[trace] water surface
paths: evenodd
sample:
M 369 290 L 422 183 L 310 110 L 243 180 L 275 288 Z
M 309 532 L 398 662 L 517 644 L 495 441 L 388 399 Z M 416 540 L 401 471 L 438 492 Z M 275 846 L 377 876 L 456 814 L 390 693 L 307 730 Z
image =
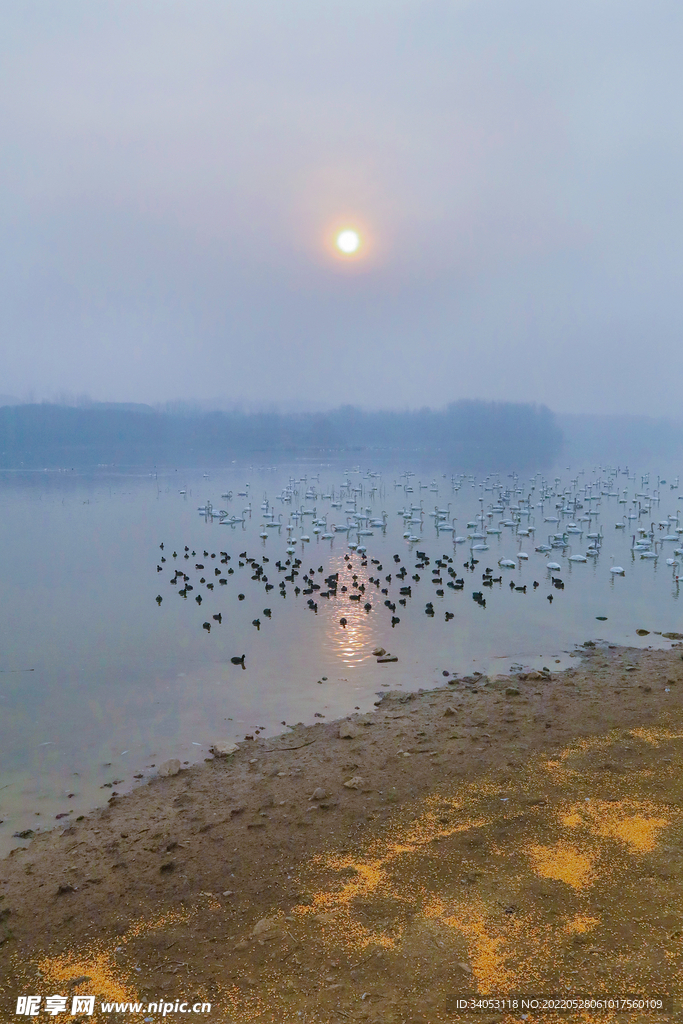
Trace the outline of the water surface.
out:
M 676 534 L 679 490 L 645 476 L 557 470 L 543 478 L 490 477 L 402 476 L 403 466 L 372 475 L 346 464 L 311 464 L 270 468 L 231 467 L 208 473 L 4 473 L 0 493 L 0 582 L 3 606 L 0 671 L 0 852 L 19 844 L 13 833 L 61 824 L 134 784 L 134 775 L 149 776 L 163 759 L 202 760 L 214 739 L 281 732 L 284 726 L 370 709 L 383 687 L 430 687 L 444 683 L 443 673 L 507 672 L 514 666 L 562 668 L 578 641 L 601 638 L 613 643 L 662 643 L 654 632 L 683 631 L 677 567 L 665 564 L 679 543 L 662 542 L 657 560 L 642 559 L 631 547 L 633 533 L 654 521 L 656 538 Z M 314 533 L 314 518 L 342 524 L 353 506 L 346 498 L 388 524 L 366 536 L 338 533 L 329 541 Z M 293 594 L 307 572 L 325 590 L 323 576 L 337 572 L 350 591 L 330 598 Z M 543 554 L 534 548 L 573 521 L 585 534 L 571 536 L 572 545 Z M 302 558 L 299 577 L 281 595 L 276 560 Z M 588 546 L 587 533 L 603 533 L 599 555 L 582 564 L 569 560 Z M 207 500 L 241 521 L 232 525 L 197 511 Z M 259 561 L 274 589 L 267 593 L 250 564 L 239 565 L 242 552 Z M 454 533 L 437 530 L 431 511 L 449 505 Z M 371 653 L 378 645 L 398 655 L 399 663 L 379 665 Z M 193 588 L 183 599 L 171 581 L 181 567 Z M 265 496 L 284 527 L 269 528 L 261 507 Z M 501 533 L 484 535 L 488 551 L 471 551 L 482 526 Z M 366 588 L 361 602 L 350 602 L 353 573 Z M 446 558 L 441 587 L 431 582 L 435 559 Z M 503 581 L 484 589 L 481 575 L 488 566 Z M 406 580 L 397 581 L 395 554 L 407 570 Z M 431 565 L 416 570 L 418 550 L 427 554 Z M 349 542 L 367 546 L 367 566 Z M 405 608 L 398 604 L 404 584 L 412 587 Z M 397 511 L 415 506 L 409 527 Z M 462 592 L 447 588 L 448 580 L 465 579 Z M 583 508 L 558 509 L 578 495 Z M 224 577 L 233 566 L 227 586 L 219 586 L 216 567 Z M 561 572 L 546 569 L 548 557 L 562 565 Z M 511 558 L 515 569 L 500 569 L 500 558 Z M 625 567 L 624 577 L 608 572 L 615 563 Z M 536 528 L 530 538 L 518 535 L 530 523 Z M 474 591 L 484 594 L 485 608 L 471 598 Z M 292 518 L 302 506 L 317 514 Z M 563 578 L 563 591 L 551 585 L 552 576 Z M 246 670 L 230 661 L 244 653 Z M 295 555 L 287 555 L 288 537 L 294 538 Z M 292 501 L 278 499 L 288 487 Z M 386 595 L 368 577 L 379 578 Z M 652 631 L 638 638 L 637 627 Z M 408 529 L 419 541 L 403 538 Z

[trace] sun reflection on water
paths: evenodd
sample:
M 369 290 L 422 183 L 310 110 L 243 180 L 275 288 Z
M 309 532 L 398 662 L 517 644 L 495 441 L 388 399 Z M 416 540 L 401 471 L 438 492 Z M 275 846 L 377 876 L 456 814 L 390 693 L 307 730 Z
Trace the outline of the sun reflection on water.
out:
M 339 554 L 330 558 L 329 569 L 330 574 L 339 573 L 339 595 L 337 599 L 324 604 L 322 609 L 319 601 L 319 612 L 324 610 L 325 636 L 325 646 L 342 661 L 345 666 L 352 667 L 358 666 L 369 657 L 373 638 L 372 613 L 365 612 L 363 605 L 369 600 L 372 604 L 372 597 L 367 589 L 365 594 L 359 602 L 348 600 L 349 594 L 354 592 L 350 585 L 354 572 L 358 577 L 359 583 L 365 583 L 367 588 L 367 570 L 361 567 L 358 560 L 351 560 L 353 572 L 348 571 L 348 563 L 344 560 L 343 555 Z M 349 591 L 345 594 L 341 593 L 341 585 L 349 586 Z M 346 625 L 342 626 L 339 621 L 343 616 L 346 620 Z

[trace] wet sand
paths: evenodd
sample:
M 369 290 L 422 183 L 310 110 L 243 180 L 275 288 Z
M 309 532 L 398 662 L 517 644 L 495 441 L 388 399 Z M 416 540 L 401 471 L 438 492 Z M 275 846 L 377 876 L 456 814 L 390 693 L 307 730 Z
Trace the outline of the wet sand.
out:
M 588 647 L 565 673 L 450 680 L 439 690 L 384 694 L 375 713 L 293 730 L 277 738 L 245 740 L 237 752 L 150 782 L 65 828 L 38 837 L 0 863 L 0 1020 L 14 1020 L 17 995 L 92 994 L 98 997 L 93 1021 L 161 1020 L 160 1013 L 102 1013 L 99 1001 L 211 1001 L 211 1022 L 376 1022 L 519 1021 L 522 1012 L 494 1005 L 466 1010 L 458 1001 L 525 995 L 601 996 L 616 995 L 683 996 L 683 663 L 681 645 L 665 650 Z M 529 1020 L 683 1020 L 678 1004 L 664 1014 L 593 1011 L 529 1016 Z

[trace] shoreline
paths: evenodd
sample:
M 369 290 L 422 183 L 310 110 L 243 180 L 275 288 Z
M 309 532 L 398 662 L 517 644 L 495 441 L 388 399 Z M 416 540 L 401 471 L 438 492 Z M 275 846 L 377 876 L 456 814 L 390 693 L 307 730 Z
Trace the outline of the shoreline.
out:
M 34 839 L 80 820 L 106 805 L 109 795 L 126 796 L 157 776 L 158 766 L 170 759 L 179 759 L 184 768 L 202 766 L 211 751 L 211 741 L 192 742 L 195 759 L 185 760 L 192 752 L 170 744 L 166 750 L 124 751 L 128 756 L 126 763 L 106 752 L 89 764 L 62 762 L 59 775 L 53 775 L 53 793 L 46 798 L 43 793 L 38 800 L 39 783 L 36 776 L 6 773 L 2 780 L 5 784 L 0 815 L 4 828 L 0 830 L 0 863 L 14 849 L 29 848 Z M 364 682 L 362 693 L 348 693 L 345 706 L 337 704 L 329 723 L 340 721 L 359 709 L 353 704 L 360 704 L 362 712 L 373 713 L 377 698 L 393 690 L 410 693 L 413 688 L 407 681 L 405 664 L 379 670 L 381 674 L 372 683 Z M 527 671 L 549 665 L 558 673 L 569 667 L 581 650 L 569 652 L 558 648 L 556 652 L 542 654 L 494 655 L 473 662 L 470 670 L 474 676 L 498 671 L 501 665 L 516 666 Z M 288 734 L 272 724 L 264 730 L 257 723 L 264 718 L 256 712 L 251 723 L 243 722 L 240 732 L 234 731 L 228 738 L 237 745 L 244 741 L 245 735 L 260 733 L 261 738 L 275 739 Z M 321 690 L 311 694 L 311 704 L 303 724 L 310 725 L 329 714 L 328 696 Z M 424 673 L 420 689 L 437 689 L 445 684 L 442 668 L 433 668 Z M 235 724 L 233 719 L 224 719 L 224 728 Z M 451 670 L 451 676 L 463 679 L 463 674 Z M 325 716 L 314 713 L 314 709 L 325 712 Z M 292 708 L 292 722 L 298 711 Z M 201 730 L 195 730 L 193 734 L 201 736 Z M 71 786 L 78 791 L 69 794 Z M 28 794 L 27 785 L 34 788 Z M 79 779 L 74 786 L 73 776 Z
M 489 906 L 491 894 L 472 897 L 490 875 L 485 865 L 503 856 L 501 871 L 519 856 L 519 828 L 537 829 L 558 801 L 567 800 L 581 778 L 562 772 L 566 759 L 611 743 L 635 749 L 641 775 L 648 750 L 667 744 L 671 759 L 657 758 L 663 775 L 676 785 L 683 672 L 681 645 L 656 650 L 599 645 L 580 648 L 581 660 L 564 672 L 450 679 L 440 689 L 382 693 L 374 712 L 291 729 L 281 736 L 242 741 L 234 754 L 152 779 L 60 831 L 45 832 L 0 862 L 0 1005 L 10 1017 L 13 992 L 95 992 L 103 999 L 202 996 L 217 1007 L 211 1021 L 302 1019 L 325 1022 L 349 1019 L 434 1021 L 460 1019 L 447 1009 L 448 991 L 480 991 L 514 977 L 498 955 L 487 924 L 478 931 L 465 919 L 447 929 L 443 895 L 451 889 L 450 905 Z M 425 1011 L 402 990 L 406 950 L 429 960 L 454 941 L 458 959 L 448 958 L 449 984 L 442 980 Z M 592 873 L 580 844 L 562 859 L 562 838 L 556 838 L 555 867 L 544 865 L 542 852 L 527 886 L 561 886 L 578 899 Z M 582 787 L 591 794 L 606 779 L 623 803 L 629 786 L 647 785 L 650 805 L 656 800 L 657 779 L 625 776 L 613 768 L 584 767 Z M 384 871 L 390 835 L 412 852 L 415 889 L 406 895 L 404 873 L 389 886 L 368 878 Z M 641 857 L 659 850 L 658 834 L 679 827 L 677 796 L 668 810 L 639 812 L 638 821 L 668 823 L 642 826 L 654 845 L 640 850 Z M 454 857 L 463 873 L 455 889 L 451 870 L 433 893 L 422 876 L 434 871 Z M 596 931 L 600 911 L 574 913 L 575 937 Z M 540 899 L 557 914 L 568 898 L 553 892 Z M 508 892 L 510 911 L 502 922 L 511 927 L 523 908 Z M 500 821 L 513 805 L 522 807 L 512 824 Z M 683 908 L 672 894 L 668 903 L 683 924 Z M 554 850 L 549 839 L 532 848 Z M 364 985 L 379 993 L 362 999 Z M 651 739 L 623 739 L 635 731 Z M 320 963 L 331 965 L 321 981 Z M 350 967 L 368 954 L 366 966 Z
M 60 782 L 63 790 L 37 803 L 37 792 L 28 796 L 17 793 L 4 794 L 2 813 L 5 829 L 0 832 L 0 862 L 14 850 L 30 848 L 35 839 L 80 821 L 105 806 L 108 801 L 102 802 L 104 791 L 123 798 L 158 777 L 158 766 L 170 759 L 179 759 L 184 767 L 200 767 L 210 759 L 211 742 L 191 744 L 199 749 L 195 760 L 182 760 L 189 752 L 170 747 L 165 751 L 150 751 L 131 760 L 125 765 L 120 761 L 115 764 L 98 760 L 90 766 L 62 766 Z M 511 665 L 510 675 L 515 678 L 523 671 L 544 670 L 556 675 L 572 667 L 573 659 L 581 656 L 585 649 L 583 644 L 576 644 L 572 651 L 557 647 L 553 653 L 537 654 L 490 655 L 474 662 L 470 670 L 472 675 L 492 678 L 501 665 Z M 372 713 L 378 703 L 371 698 L 380 698 L 394 691 L 402 693 L 414 692 L 404 677 L 401 681 L 395 681 L 395 667 L 390 672 L 394 682 L 376 683 L 382 688 L 377 690 L 367 687 L 360 700 L 362 713 Z M 436 690 L 445 685 L 443 670 L 434 668 L 431 672 L 432 678 L 424 678 L 418 692 Z M 255 723 L 246 731 L 247 735 L 260 732 L 262 738 L 276 739 L 290 734 L 260 729 Z M 337 709 L 338 715 L 328 721 L 332 725 L 355 713 L 350 704 L 360 696 L 354 693 L 345 710 Z M 644 636 L 634 649 L 670 650 L 671 641 L 665 637 L 667 648 L 646 646 Z M 79 776 L 79 792 L 67 794 L 73 775 Z M 633 646 L 596 638 L 595 643 L 612 647 Z M 229 741 L 239 744 L 244 742 L 244 732 L 230 736 Z M 303 725 L 313 725 L 319 716 L 311 711 Z M 16 789 L 17 779 L 10 774 L 3 779 Z M 465 674 L 452 671 L 448 674 L 455 679 L 468 678 Z M 652 642 L 663 635 L 655 632 L 647 636 Z M 40 814 L 30 808 L 41 805 Z M 35 779 L 29 777 L 28 782 L 35 787 Z M 324 702 L 318 706 L 328 711 Z M 381 677 L 388 680 L 389 672 Z M 20 773 L 19 780 L 23 785 L 23 777 Z

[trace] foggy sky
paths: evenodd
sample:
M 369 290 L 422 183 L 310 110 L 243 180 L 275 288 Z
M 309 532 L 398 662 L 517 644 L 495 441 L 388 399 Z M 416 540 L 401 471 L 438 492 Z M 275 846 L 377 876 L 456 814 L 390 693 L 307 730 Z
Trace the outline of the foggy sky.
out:
M 100 400 L 155 402 L 178 398 L 313 407 L 354 403 L 370 408 L 437 406 L 462 397 L 543 402 L 555 410 L 679 414 L 682 374 L 683 6 L 679 0 L 449 0 L 39 0 L 0 2 L 0 315 L 0 393 L 41 398 L 83 391 Z M 346 224 L 359 227 L 367 241 L 364 258 L 346 263 L 329 252 L 330 233 Z

